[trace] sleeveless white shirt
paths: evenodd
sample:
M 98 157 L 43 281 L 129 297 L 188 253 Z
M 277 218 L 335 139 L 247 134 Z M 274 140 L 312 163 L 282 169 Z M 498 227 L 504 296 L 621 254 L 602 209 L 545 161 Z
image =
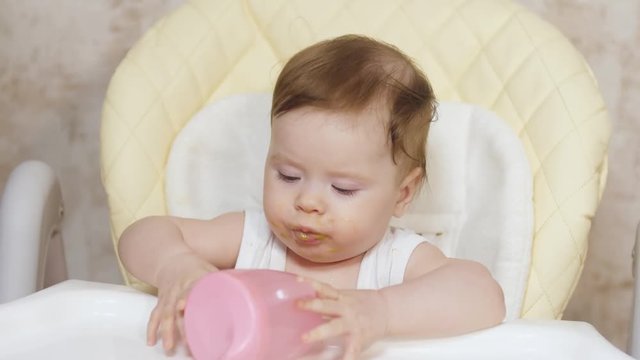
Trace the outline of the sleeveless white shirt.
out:
M 406 267 L 413 250 L 422 242 L 428 242 L 426 238 L 408 230 L 390 227 L 382 240 L 372 248 L 366 252 L 362 260 L 357 281 L 357 289 L 378 289 L 402 283 Z M 260 211 L 248 210 L 245 214 L 242 240 L 235 268 L 240 269 L 267 269 L 285 271 L 287 249 L 271 232 L 264 213 Z

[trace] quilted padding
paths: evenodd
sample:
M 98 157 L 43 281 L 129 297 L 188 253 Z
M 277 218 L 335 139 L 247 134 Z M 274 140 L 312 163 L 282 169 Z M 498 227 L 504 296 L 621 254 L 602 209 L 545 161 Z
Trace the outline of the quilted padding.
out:
M 414 58 L 430 79 L 439 98 L 478 104 L 497 113 L 517 132 L 525 147 L 534 178 L 535 230 L 532 264 L 522 314 L 526 318 L 560 318 L 577 282 L 585 260 L 589 228 L 600 198 L 606 174 L 606 150 L 610 128 L 605 106 L 588 65 L 566 38 L 553 27 L 511 0 L 439 0 L 403 1 L 367 0 L 285 1 L 191 0 L 160 21 L 132 48 L 113 76 L 104 105 L 101 136 L 102 176 L 109 202 L 112 238 L 115 246 L 122 231 L 136 219 L 153 214 L 165 214 L 164 180 L 165 166 L 172 141 L 183 126 L 203 105 L 221 97 L 242 92 L 271 91 L 280 68 L 293 53 L 316 41 L 347 33 L 365 34 L 392 43 Z M 122 268 L 127 284 L 146 291 L 154 290 L 132 277 Z

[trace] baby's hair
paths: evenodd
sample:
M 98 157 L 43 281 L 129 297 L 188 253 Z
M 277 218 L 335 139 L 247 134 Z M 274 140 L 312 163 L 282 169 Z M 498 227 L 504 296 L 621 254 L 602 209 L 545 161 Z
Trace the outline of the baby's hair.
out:
M 426 176 L 426 142 L 430 123 L 435 111 L 436 102 L 433 90 L 427 79 L 410 58 L 393 46 L 370 38 L 358 35 L 346 35 L 334 39 L 322 41 L 304 49 L 293 56 L 285 65 L 275 85 L 271 114 L 271 122 L 278 116 L 295 109 L 308 106 L 331 110 L 361 112 L 375 101 L 385 101 L 390 112 L 386 126 L 394 163 L 401 165 L 401 174 L 405 174 L 419 166 Z

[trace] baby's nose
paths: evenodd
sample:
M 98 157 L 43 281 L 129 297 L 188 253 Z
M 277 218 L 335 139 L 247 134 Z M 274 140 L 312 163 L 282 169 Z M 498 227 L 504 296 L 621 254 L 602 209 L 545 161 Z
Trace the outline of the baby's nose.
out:
M 307 189 L 300 192 L 296 198 L 295 206 L 297 210 L 307 213 L 312 213 L 323 214 L 325 211 L 325 204 L 322 198 L 322 195 L 315 191 L 311 191 L 311 189 Z

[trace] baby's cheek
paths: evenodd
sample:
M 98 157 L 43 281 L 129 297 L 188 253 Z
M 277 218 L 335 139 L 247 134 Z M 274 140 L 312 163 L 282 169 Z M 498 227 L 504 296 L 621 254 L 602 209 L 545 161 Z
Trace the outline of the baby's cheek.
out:
M 279 198 L 273 199 L 275 198 L 269 198 L 265 203 L 264 207 L 268 217 L 273 218 L 282 219 L 287 210 L 287 202 Z
M 276 223 L 270 219 L 267 220 L 267 221 L 272 232 L 277 233 L 281 232 L 281 227 Z
M 270 207 L 271 212 L 282 213 L 284 210 L 286 205 L 284 201 L 280 199 L 273 199 L 269 198 L 266 204 L 266 206 Z
M 318 229 L 329 229 L 333 227 L 334 221 L 332 221 L 330 217 L 313 217 L 312 220 L 312 227 Z
M 265 216 L 270 228 L 273 232 L 277 234 L 281 233 L 284 228 L 282 221 L 281 213 L 278 209 L 270 208 L 265 208 Z
M 327 251 L 328 255 L 340 254 L 344 254 L 350 257 L 359 255 L 366 251 L 369 242 L 367 241 L 368 236 L 356 222 L 352 220 L 342 221 L 341 233 L 340 234 L 341 240 L 334 243 L 332 247 Z
M 343 217 L 339 220 L 342 236 L 346 239 L 353 239 L 359 237 L 361 231 L 359 227 L 359 224 L 350 217 Z

